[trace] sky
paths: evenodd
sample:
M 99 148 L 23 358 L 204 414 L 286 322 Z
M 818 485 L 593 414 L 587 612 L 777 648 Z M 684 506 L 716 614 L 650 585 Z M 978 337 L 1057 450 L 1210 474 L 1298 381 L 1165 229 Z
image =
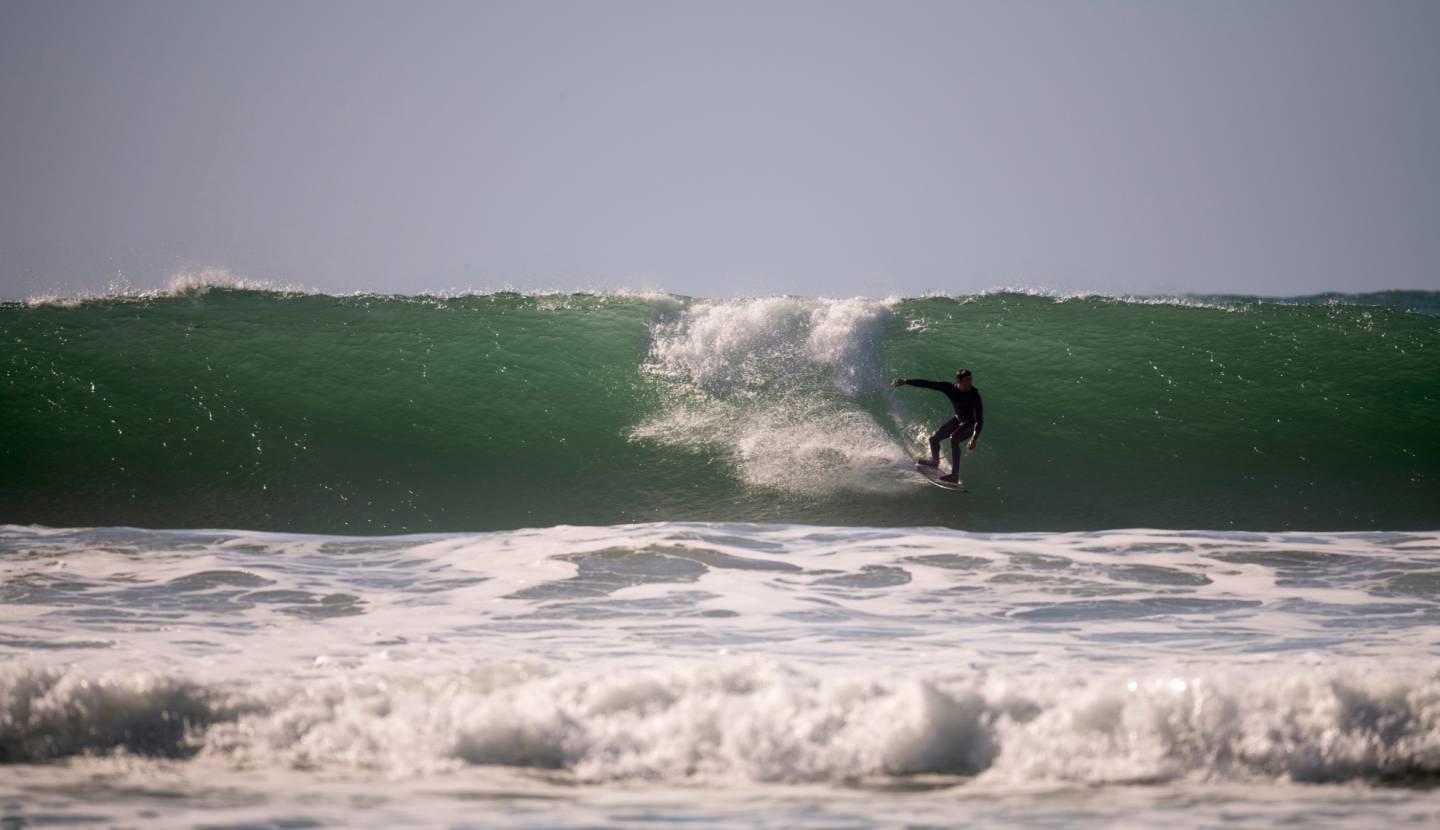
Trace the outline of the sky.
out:
M 0 298 L 165 286 L 174 275 L 210 268 L 252 280 L 333 291 L 632 289 L 717 297 L 775 294 L 892 296 L 1016 287 L 1143 294 L 1210 293 L 1292 294 L 1440 286 L 1440 2 L 1413 2 L 818 2 L 96 2 L 0 0 Z

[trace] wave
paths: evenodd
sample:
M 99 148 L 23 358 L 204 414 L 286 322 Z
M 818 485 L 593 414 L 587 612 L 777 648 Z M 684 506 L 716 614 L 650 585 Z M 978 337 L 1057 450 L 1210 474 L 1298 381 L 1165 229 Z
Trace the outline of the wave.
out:
M 112 282 L 100 290 L 65 293 L 42 293 L 28 296 L 22 304 L 29 307 L 53 307 L 73 308 L 89 304 L 141 302 L 167 297 L 196 296 L 215 290 L 246 291 L 281 295 L 320 294 L 318 290 L 296 284 L 244 277 L 218 266 L 185 268 L 171 275 L 163 288 L 138 288 L 123 278 Z
M 7 403 L 0 424 L 0 513 L 9 521 L 57 525 L 224 526 L 341 533 L 464 530 L 665 520 L 756 521 L 957 527 L 985 531 L 1139 526 L 1271 529 L 1416 529 L 1440 526 L 1440 377 L 1433 371 L 1440 331 L 1434 316 L 1400 309 L 1435 304 L 1431 292 L 1270 302 L 1253 298 L 1146 300 L 1007 292 L 889 300 L 780 297 L 720 301 L 649 294 L 329 295 L 247 288 L 212 276 L 179 283 L 168 292 L 63 304 L 0 304 Z M 987 429 L 962 471 L 972 493 L 962 498 L 919 487 L 909 461 L 947 412 L 940 395 L 886 384 L 891 375 L 946 378 L 961 364 L 973 369 L 986 401 Z
M 0 677 L 0 761 L 20 763 L 99 753 L 209 759 L 247 768 L 350 767 L 412 777 L 474 764 L 558 771 L 578 782 L 842 782 L 865 778 L 926 775 L 969 776 L 1009 784 L 1057 782 L 1128 783 L 1172 780 L 1433 783 L 1440 774 L 1440 679 L 1432 675 L 1380 675 L 1355 667 L 1296 667 L 1229 674 L 1020 678 L 959 672 L 917 676 L 841 673 L 756 659 L 650 670 L 593 672 L 504 663 L 420 679 L 294 681 L 236 687 L 206 687 L 181 678 L 6 667 Z

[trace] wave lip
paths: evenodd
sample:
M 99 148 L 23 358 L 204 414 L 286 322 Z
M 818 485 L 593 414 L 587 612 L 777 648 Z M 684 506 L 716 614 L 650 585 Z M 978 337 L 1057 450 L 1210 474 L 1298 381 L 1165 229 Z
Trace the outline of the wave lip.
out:
M 836 388 L 848 394 L 877 387 L 879 371 L 876 351 L 890 318 L 893 302 L 858 298 L 846 300 L 813 300 L 789 297 L 772 297 L 736 302 L 697 302 L 672 319 L 652 325 L 652 343 L 648 367 L 653 374 L 686 383 L 709 394 L 722 395 L 769 386 L 802 382 L 817 374 L 828 373 Z
M 248 291 L 278 296 L 311 295 L 321 293 L 315 289 L 295 284 L 243 277 L 221 267 L 210 266 L 181 269 L 169 277 L 164 288 L 138 289 L 122 278 L 97 291 L 83 291 L 71 294 L 45 293 L 28 296 L 23 303 L 29 307 L 54 306 L 64 308 L 73 308 L 92 303 L 146 300 L 164 297 L 198 297 L 215 290 Z

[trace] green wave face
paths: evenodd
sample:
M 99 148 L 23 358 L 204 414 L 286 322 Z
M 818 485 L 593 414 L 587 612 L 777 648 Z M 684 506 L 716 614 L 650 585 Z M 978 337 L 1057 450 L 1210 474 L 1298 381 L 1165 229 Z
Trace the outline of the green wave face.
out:
M 113 299 L 73 305 L 1 305 L 0 521 L 67 526 L 227 527 L 336 533 L 387 533 L 670 520 L 750 521 L 954 527 L 985 531 L 1160 527 L 1335 530 L 1440 527 L 1440 321 L 1434 316 L 1328 298 L 1324 305 L 1229 300 L 1223 307 L 1002 294 L 895 301 L 771 298 L 729 302 L 615 295 L 533 296 L 502 294 L 454 298 L 336 297 L 218 289 L 177 296 Z M 887 386 L 891 375 L 945 379 L 963 364 L 985 398 L 986 426 L 975 453 L 962 462 L 965 496 L 922 485 L 909 461 L 949 408 L 935 391 Z M 1410 293 L 1405 308 L 1436 308 L 1435 295 Z

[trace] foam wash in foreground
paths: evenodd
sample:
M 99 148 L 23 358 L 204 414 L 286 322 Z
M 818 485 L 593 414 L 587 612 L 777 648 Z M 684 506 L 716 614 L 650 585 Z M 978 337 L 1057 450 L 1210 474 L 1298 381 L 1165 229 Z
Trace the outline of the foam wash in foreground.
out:
M 4 665 L 0 667 L 0 759 L 16 772 L 9 795 L 26 804 L 25 787 L 86 794 L 51 804 L 64 815 L 130 816 L 126 792 L 166 786 L 184 794 L 160 811 L 179 822 L 335 815 L 339 824 L 416 820 L 457 810 L 465 798 L 562 800 L 535 813 L 489 816 L 483 823 L 546 826 L 559 821 L 612 821 L 616 793 L 656 808 L 665 787 L 686 786 L 688 820 L 718 824 L 754 798 L 779 799 L 778 824 L 848 820 L 878 826 L 925 803 L 904 794 L 918 786 L 976 816 L 1023 792 L 1029 806 L 1008 821 L 1080 816 L 1092 787 L 1108 788 L 1107 809 L 1133 822 L 1200 787 L 1214 798 L 1262 799 L 1292 817 L 1321 807 L 1337 826 L 1365 826 L 1379 798 L 1397 822 L 1434 815 L 1440 764 L 1440 687 L 1434 634 L 1440 617 L 1440 534 L 1271 534 L 1148 531 L 978 536 L 950 531 L 771 525 L 660 524 L 399 538 L 296 536 L 244 532 L 6 529 L 3 534 Z M 372 815 L 349 812 L 358 791 L 386 809 Z M 216 785 L 243 796 L 215 803 L 205 794 Z M 819 803 L 809 802 L 814 787 L 839 788 Z M 1203 824 L 1209 814 L 1197 807 L 1179 818 Z M 739 824 L 766 823 L 742 809 Z M 854 786 L 881 788 L 860 800 Z

